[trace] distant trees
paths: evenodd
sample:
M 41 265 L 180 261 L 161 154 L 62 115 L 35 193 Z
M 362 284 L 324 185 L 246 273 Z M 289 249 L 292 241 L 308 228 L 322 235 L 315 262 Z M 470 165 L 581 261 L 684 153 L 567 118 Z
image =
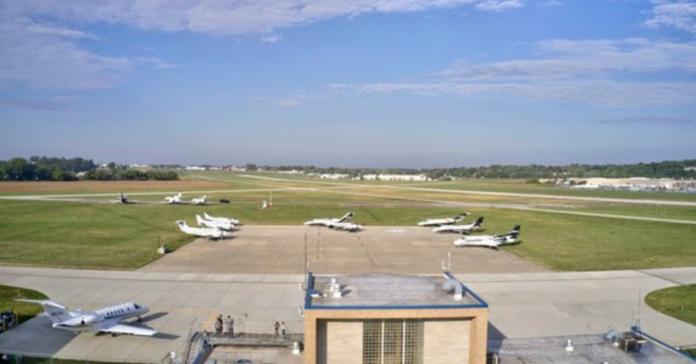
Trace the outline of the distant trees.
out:
M 476 167 L 469 167 L 421 169 L 393 168 L 389 169 L 321 167 L 311 166 L 262 166 L 262 170 L 273 171 L 280 171 L 297 170 L 305 173 L 334 174 L 347 174 L 353 176 L 358 176 L 370 174 L 424 174 L 433 179 L 464 178 L 509 178 L 533 180 L 541 178 L 566 178 L 570 177 L 585 178 L 595 177 L 618 178 L 640 177 L 653 178 L 696 178 L 696 171 L 684 168 L 696 166 L 696 160 L 683 160 L 681 161 L 670 161 L 619 165 L 611 164 L 603 165 L 573 164 L 562 166 L 548 166 L 536 164 L 524 165 L 496 165 Z M 256 165 L 248 164 L 247 170 L 256 170 Z
M 53 158 L 33 156 L 28 160 L 21 158 L 14 158 L 8 161 L 0 161 L 0 180 L 21 181 L 69 181 L 78 180 L 78 174 L 82 179 L 89 180 L 178 180 L 178 174 L 173 171 L 151 170 L 145 171 L 129 169 L 125 166 L 119 166 L 112 162 L 107 164 L 107 168 L 100 168 L 91 160 L 80 158 Z

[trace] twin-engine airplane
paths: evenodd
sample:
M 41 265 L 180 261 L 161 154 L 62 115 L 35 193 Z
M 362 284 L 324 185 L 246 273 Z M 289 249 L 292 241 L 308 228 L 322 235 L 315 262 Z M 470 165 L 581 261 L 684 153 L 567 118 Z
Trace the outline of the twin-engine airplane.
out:
M 207 201 L 207 195 L 204 195 L 203 197 L 197 198 L 192 199 L 191 202 L 194 205 L 205 205 Z
M 196 215 L 198 225 L 204 228 L 210 228 L 222 230 L 226 231 L 230 231 L 234 229 L 235 225 L 228 221 L 224 222 L 220 221 L 211 221 L 203 219 L 200 215 Z
M 464 218 L 471 214 L 467 212 L 464 212 L 453 218 L 435 219 L 430 219 L 419 222 L 417 226 L 426 227 L 439 226 L 456 224 L 457 223 L 464 220 Z
M 239 221 L 237 219 L 231 218 L 213 217 L 209 215 L 206 213 L 204 213 L 204 218 L 209 221 L 215 222 L 226 223 L 230 223 L 234 225 L 239 225 Z
M 354 214 L 350 212 L 339 218 L 327 218 L 315 219 L 305 222 L 304 225 L 309 226 L 320 226 L 331 227 L 337 224 L 348 223 L 353 215 Z
M 228 232 L 224 231 L 217 228 L 203 228 L 189 227 L 184 220 L 180 220 L 176 222 L 182 232 L 187 233 L 185 234 L 193 235 L 210 239 L 220 239 L 227 238 L 233 236 Z
M 491 235 L 469 236 L 465 236 L 453 242 L 454 246 L 458 248 L 461 247 L 469 247 L 471 246 L 476 247 L 488 247 L 496 250 L 499 246 L 518 243 L 522 240 L 518 239 L 520 232 L 520 225 L 517 225 L 505 235 Z
M 479 231 L 484 230 L 482 226 L 484 219 L 483 217 L 479 217 L 476 221 L 470 224 L 456 225 L 446 225 L 435 228 L 432 232 L 439 233 L 458 233 L 463 234 L 475 231 Z
M 52 300 L 42 300 L 16 299 L 16 301 L 26 302 L 39 304 L 43 307 L 45 312 L 40 315 L 49 317 L 52 322 L 53 328 L 77 332 L 85 332 L 89 331 L 110 333 L 114 336 L 121 335 L 128 335 L 151 336 L 157 334 L 157 331 L 128 325 L 120 323 L 124 320 L 135 317 L 140 321 L 141 316 L 149 312 L 149 308 L 130 302 L 90 312 L 79 311 L 68 311 L 66 307 Z
M 167 197 L 166 196 L 164 200 L 169 204 L 180 204 L 182 201 L 182 193 L 178 193 L 178 194 L 174 196 Z

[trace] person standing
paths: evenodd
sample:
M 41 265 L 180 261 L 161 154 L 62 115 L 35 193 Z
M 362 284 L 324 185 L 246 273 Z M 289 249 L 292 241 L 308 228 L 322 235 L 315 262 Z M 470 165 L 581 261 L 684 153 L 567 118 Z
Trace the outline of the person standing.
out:
M 282 338 L 285 339 L 286 337 L 286 327 L 284 322 L 282 322 L 280 327 L 281 331 Z
M 217 337 L 221 337 L 223 332 L 223 319 L 221 313 L 217 318 L 215 326 L 216 330 L 216 335 Z
M 232 339 L 234 338 L 234 320 L 232 319 L 230 315 L 228 315 L 225 324 L 226 322 L 228 333 L 228 337 Z
M 280 326 L 278 322 L 276 321 L 274 325 L 274 337 L 277 338 L 278 338 L 279 334 L 279 330 Z

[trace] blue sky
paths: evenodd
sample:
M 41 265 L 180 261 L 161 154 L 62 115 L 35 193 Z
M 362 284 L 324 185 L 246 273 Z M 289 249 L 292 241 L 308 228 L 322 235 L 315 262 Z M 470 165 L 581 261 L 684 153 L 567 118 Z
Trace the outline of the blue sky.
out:
M 620 163 L 696 158 L 696 0 L 351 0 L 67 0 L 0 0 L 0 158 L 36 155 L 77 156 L 124 163 L 297 164 L 380 167 L 429 167 L 504 164 Z

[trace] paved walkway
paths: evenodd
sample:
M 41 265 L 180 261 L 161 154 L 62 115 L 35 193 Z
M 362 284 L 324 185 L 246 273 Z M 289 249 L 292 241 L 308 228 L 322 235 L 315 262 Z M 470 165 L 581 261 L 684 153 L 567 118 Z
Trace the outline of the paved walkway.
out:
M 235 317 L 241 331 L 267 333 L 272 322 L 285 320 L 290 332 L 302 332 L 302 322 L 297 308 L 302 305 L 303 293 L 299 288 L 304 275 L 227 274 L 156 272 L 120 272 L 0 267 L 0 283 L 36 289 L 73 308 L 94 309 L 125 301 L 135 301 L 151 308 L 151 315 L 145 324 L 164 333 L 154 338 L 84 334 L 77 335 L 52 329 L 45 318 L 38 318 L 0 336 L 0 351 L 15 350 L 65 358 L 99 360 L 157 362 L 169 351 L 179 350 L 183 345 L 191 323 L 195 319 L 211 328 L 212 320 L 218 313 Z M 639 317 L 643 330 L 673 345 L 696 344 L 696 327 L 665 316 L 642 304 L 642 300 L 649 291 L 677 285 L 696 283 L 696 267 L 657 270 L 565 273 L 465 274 L 457 276 L 490 303 L 491 338 L 520 338 L 604 333 L 610 326 L 624 331 Z

